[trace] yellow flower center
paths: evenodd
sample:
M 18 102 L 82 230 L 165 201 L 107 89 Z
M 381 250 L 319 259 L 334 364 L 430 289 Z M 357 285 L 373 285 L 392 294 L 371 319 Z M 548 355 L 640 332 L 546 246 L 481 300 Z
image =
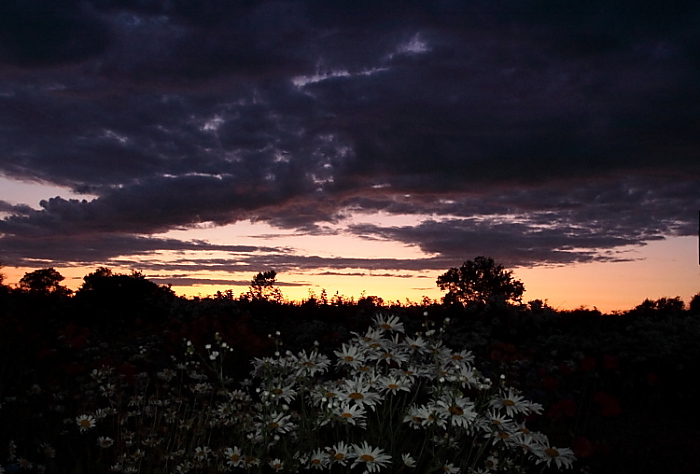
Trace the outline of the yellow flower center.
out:
M 336 453 L 334 456 L 335 459 L 339 461 L 344 459 L 344 454 L 342 453 Z
M 283 390 L 279 388 L 273 388 L 271 391 L 271 393 L 275 395 L 279 395 L 283 393 Z
M 240 460 L 240 456 L 238 454 L 234 453 L 229 456 L 229 459 L 233 462 L 238 462 Z
M 353 415 L 352 414 L 348 412 L 345 412 L 340 415 L 340 416 L 347 419 L 352 418 Z
M 392 390 L 398 389 L 398 385 L 391 383 L 393 384 L 388 384 L 388 386 L 387 387 Z
M 321 460 L 316 458 L 317 459 L 312 459 L 311 464 L 316 465 L 320 464 Z
M 376 459 L 374 457 L 368 454 L 364 454 L 360 456 L 359 455 L 359 459 L 365 462 L 372 462 Z
M 88 419 L 81 419 L 79 423 L 80 427 L 83 428 L 90 428 L 91 426 L 90 420 Z
M 509 399 L 504 399 L 502 403 L 507 406 L 514 406 L 515 404 L 515 402 Z
M 385 330 L 387 330 L 391 329 L 391 325 L 384 323 L 385 324 L 381 324 L 380 327 Z
M 345 361 L 350 362 L 354 360 L 353 356 L 347 355 L 342 358 L 345 360 Z
M 544 453 L 551 458 L 555 458 L 559 456 L 559 452 L 556 449 L 549 447 L 544 450 Z
M 363 399 L 364 397 L 361 393 L 355 392 L 348 394 L 348 396 L 349 398 L 355 400 Z
M 456 406 L 450 406 L 448 410 L 451 414 L 456 416 L 460 416 L 464 414 L 464 412 L 460 407 Z

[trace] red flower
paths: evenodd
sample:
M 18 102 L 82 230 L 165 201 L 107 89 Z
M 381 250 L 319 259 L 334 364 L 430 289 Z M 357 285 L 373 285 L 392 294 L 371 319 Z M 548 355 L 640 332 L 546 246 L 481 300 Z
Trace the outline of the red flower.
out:
M 86 371 L 86 367 L 82 363 L 72 362 L 67 364 L 63 367 L 66 374 L 69 375 L 77 375 L 82 373 Z
M 659 379 L 658 375 L 652 372 L 647 372 L 645 375 L 645 380 L 648 385 L 652 385 L 652 386 L 657 384 Z
M 582 436 L 577 436 L 573 441 L 571 447 L 573 451 L 577 458 L 587 458 L 592 456 L 594 452 L 594 447 L 593 443 L 586 438 Z
M 593 397 L 593 401 L 599 406 L 601 416 L 606 417 L 610 417 L 619 416 L 621 413 L 621 406 L 618 398 L 603 391 L 599 391 L 594 393 Z
M 602 365 L 605 370 L 613 370 L 618 369 L 619 362 L 619 358 L 615 356 L 609 355 L 604 355 L 603 358 Z
M 589 356 L 587 356 L 580 360 L 579 365 L 581 371 L 585 372 L 589 372 L 595 369 L 596 364 L 597 362 L 595 357 Z
M 554 391 L 558 389 L 559 383 L 557 379 L 553 377 L 549 376 L 545 376 L 543 379 L 542 384 L 544 389 L 547 390 Z
M 576 413 L 576 404 L 573 400 L 569 398 L 565 398 L 557 402 L 551 406 L 549 408 L 545 414 L 547 417 L 552 419 L 557 420 L 564 418 L 574 418 Z
M 136 372 L 135 367 L 128 363 L 124 362 L 117 367 L 119 374 L 124 377 L 124 379 L 127 383 L 134 386 L 136 382 L 135 375 Z

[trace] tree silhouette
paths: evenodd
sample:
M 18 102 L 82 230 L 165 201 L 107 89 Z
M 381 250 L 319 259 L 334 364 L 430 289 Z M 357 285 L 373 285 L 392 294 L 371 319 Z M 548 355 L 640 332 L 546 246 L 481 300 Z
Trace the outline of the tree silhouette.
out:
M 114 273 L 110 268 L 101 267 L 91 273 L 83 277 L 84 284 L 78 289 L 74 298 L 77 306 L 85 313 L 112 322 L 117 321 L 128 322 L 137 318 L 158 319 L 166 316 L 170 302 L 175 299 L 173 291 L 167 286 L 160 285 L 148 280 L 140 271 L 133 271 L 129 274 Z
M 694 314 L 700 314 L 700 293 L 696 293 L 692 298 L 689 304 L 689 311 Z
M 271 270 L 263 272 L 259 272 L 251 281 L 249 289 L 249 296 L 254 301 L 274 301 L 278 303 L 282 301 L 282 294 L 280 289 L 275 286 L 277 274 L 275 270 Z
M 65 279 L 60 273 L 53 268 L 45 268 L 26 273 L 19 281 L 19 290 L 27 292 L 33 295 L 46 295 L 67 296 L 71 294 L 71 290 L 59 284 Z
M 483 305 L 497 303 L 514 303 L 519 302 L 524 291 L 524 286 L 522 282 L 513 278 L 512 273 L 489 257 L 478 256 L 473 260 L 465 261 L 460 268 L 451 268 L 437 279 L 437 284 L 440 289 L 449 291 L 443 298 L 444 304 L 478 304 Z

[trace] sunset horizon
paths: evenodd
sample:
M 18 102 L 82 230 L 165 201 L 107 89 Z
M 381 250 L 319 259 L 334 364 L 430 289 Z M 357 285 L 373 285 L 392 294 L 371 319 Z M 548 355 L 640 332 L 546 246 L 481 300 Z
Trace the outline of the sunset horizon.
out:
M 121 272 L 137 271 L 185 296 L 205 296 L 230 289 L 240 294 L 256 272 L 276 269 L 283 294 L 298 301 L 322 290 L 358 299 L 363 293 L 390 301 L 441 299 L 435 279 L 445 271 L 479 255 L 493 257 L 525 284 L 524 301 L 540 299 L 559 309 L 597 308 L 605 312 L 628 310 L 648 298 L 679 297 L 687 301 L 700 290 L 697 234 L 700 205 L 700 161 L 697 154 L 700 110 L 700 7 L 691 3 L 595 1 L 582 7 L 569 3 L 420 2 L 388 8 L 381 2 L 254 1 L 250 2 L 70 2 L 60 8 L 44 2 L 6 2 L 0 6 L 0 256 L 7 283 L 15 285 L 25 272 L 50 266 L 60 271 L 71 290 L 79 288 L 83 276 L 102 266 Z

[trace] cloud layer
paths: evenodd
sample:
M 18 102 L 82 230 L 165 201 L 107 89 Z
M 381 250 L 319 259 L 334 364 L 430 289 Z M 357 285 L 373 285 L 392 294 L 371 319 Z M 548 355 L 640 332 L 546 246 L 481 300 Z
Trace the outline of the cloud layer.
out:
M 272 264 L 291 269 L 338 268 L 404 270 L 446 268 L 478 254 L 492 255 L 511 265 L 559 264 L 622 258 L 616 250 L 669 236 L 694 234 L 700 201 L 700 162 L 697 155 L 700 102 L 700 5 L 688 1 L 546 2 L 542 1 L 348 2 L 293 1 L 107 2 L 12 0 L 0 5 L 0 173 L 8 178 L 52 183 L 95 198 L 80 200 L 47 196 L 38 209 L 0 201 L 0 258 L 5 265 L 86 264 L 162 251 L 217 250 L 242 258 L 251 266 Z M 416 245 L 427 254 L 424 260 L 324 258 L 297 254 L 285 248 L 226 248 L 200 241 L 183 242 L 153 236 L 168 230 L 201 224 L 222 225 L 250 219 L 315 235 L 357 213 L 416 216 L 416 225 L 394 226 L 347 224 L 343 233 Z

